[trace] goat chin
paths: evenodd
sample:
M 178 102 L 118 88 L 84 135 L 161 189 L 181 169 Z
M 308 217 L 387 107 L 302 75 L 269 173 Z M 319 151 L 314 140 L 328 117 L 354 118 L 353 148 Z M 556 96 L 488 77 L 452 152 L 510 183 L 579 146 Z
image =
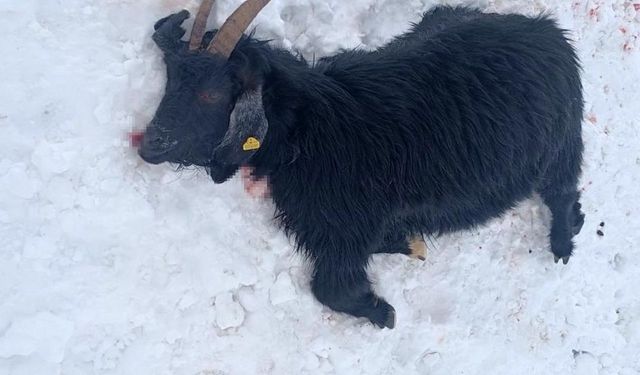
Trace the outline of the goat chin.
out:
M 207 167 L 207 172 L 215 184 L 220 184 L 225 182 L 228 180 L 235 174 L 239 167 L 232 165 L 221 165 L 213 164 Z

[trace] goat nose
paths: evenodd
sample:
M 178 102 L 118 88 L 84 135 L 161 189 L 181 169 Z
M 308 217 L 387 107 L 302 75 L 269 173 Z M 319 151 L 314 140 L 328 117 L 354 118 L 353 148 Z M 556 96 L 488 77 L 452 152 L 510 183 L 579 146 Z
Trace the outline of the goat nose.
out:
M 160 129 L 157 129 L 151 126 L 145 132 L 143 136 L 142 143 L 143 148 L 147 148 L 153 150 L 161 151 L 170 149 L 174 146 L 176 142 L 172 142 L 169 137 L 167 132 Z
M 164 143 L 165 144 L 166 143 L 164 137 L 157 133 L 146 133 L 143 137 L 142 144 L 144 148 L 155 149 L 161 149 Z
M 141 146 L 138 150 L 138 154 L 146 161 L 153 164 L 158 164 L 169 160 L 169 154 L 176 147 L 177 142 L 173 142 L 162 132 L 152 128 L 148 128 L 145 132 L 142 139 Z

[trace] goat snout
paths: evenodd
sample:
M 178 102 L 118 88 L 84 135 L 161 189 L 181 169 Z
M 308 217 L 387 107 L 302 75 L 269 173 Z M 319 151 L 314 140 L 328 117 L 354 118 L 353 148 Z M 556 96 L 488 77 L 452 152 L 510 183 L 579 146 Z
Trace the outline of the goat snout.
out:
M 138 153 L 142 159 L 151 164 L 158 164 L 169 160 L 171 152 L 175 149 L 178 143 L 177 141 L 169 139 L 166 133 L 150 127 L 144 133 Z

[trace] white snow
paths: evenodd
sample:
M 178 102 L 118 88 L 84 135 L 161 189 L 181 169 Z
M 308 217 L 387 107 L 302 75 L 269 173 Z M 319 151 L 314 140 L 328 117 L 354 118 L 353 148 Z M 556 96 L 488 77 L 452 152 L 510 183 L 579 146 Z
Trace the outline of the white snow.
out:
M 278 275 L 276 280 L 270 289 L 269 293 L 270 295 L 270 302 L 274 305 L 279 305 L 286 302 L 290 301 L 296 298 L 296 294 L 295 289 L 288 272 L 283 271 Z
M 0 340 L 0 358 L 10 358 L 16 356 L 25 356 L 36 355 L 50 362 L 59 362 L 63 360 L 67 343 L 73 332 L 73 323 L 47 312 L 40 312 L 32 316 L 20 318 L 13 321 L 11 325 Z
M 216 323 L 221 329 L 225 329 L 233 327 L 237 327 L 241 325 L 244 319 L 245 315 L 243 307 L 237 302 L 233 300 L 233 295 L 228 292 L 224 292 L 215 298 L 216 318 Z
M 395 306 L 399 318 L 395 330 L 379 330 L 363 320 L 332 312 L 314 300 L 308 286 L 310 270 L 271 220 L 272 204 L 247 198 L 238 179 L 216 187 L 203 172 L 145 165 L 128 146 L 125 133 L 148 122 L 162 94 L 165 75 L 160 53 L 149 39 L 154 21 L 183 7 L 195 9 L 197 0 L 117 0 L 0 1 L 0 8 L 0 353 L 0 374 L 365 374 L 640 374 L 640 127 L 640 0 L 460 0 L 448 3 L 475 5 L 490 11 L 527 13 L 554 12 L 563 27 L 570 29 L 583 62 L 586 102 L 584 175 L 581 182 L 586 222 L 576 241 L 576 254 L 567 266 L 555 265 L 548 251 L 548 212 L 536 197 L 480 229 L 443 236 L 430 244 L 427 262 L 421 263 L 399 255 L 377 255 L 369 268 L 378 293 Z M 259 36 L 298 50 L 311 59 L 348 47 L 374 48 L 404 30 L 437 0 L 273 0 L 256 21 Z M 209 22 L 218 24 L 241 0 L 218 0 L 219 14 Z M 604 221 L 602 238 L 595 233 Z

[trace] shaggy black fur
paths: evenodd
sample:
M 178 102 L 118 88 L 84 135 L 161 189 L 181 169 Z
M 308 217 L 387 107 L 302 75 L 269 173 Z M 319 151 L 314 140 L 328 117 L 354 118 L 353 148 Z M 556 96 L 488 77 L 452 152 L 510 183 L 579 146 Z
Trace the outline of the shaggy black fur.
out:
M 550 237 L 552 254 L 566 263 L 573 251 L 572 236 L 579 231 L 583 221 L 576 184 L 581 170 L 583 98 L 577 57 L 561 29 L 547 16 L 530 18 L 519 15 L 486 14 L 467 8 L 436 7 L 408 32 L 375 51 L 348 50 L 310 65 L 300 58 L 248 36 L 241 41 L 227 64 L 216 57 L 190 55 L 184 51 L 172 52 L 181 58 L 180 66 L 189 65 L 188 60 L 205 60 L 206 73 L 195 74 L 202 81 L 213 75 L 221 83 L 228 75 L 234 89 L 230 95 L 235 101 L 247 87 L 261 86 L 268 130 L 261 149 L 244 155 L 239 147 L 234 150 L 214 150 L 229 123 L 202 116 L 189 126 L 199 132 L 170 129 L 174 137 L 213 134 L 198 137 L 205 145 L 201 155 L 185 155 L 184 149 L 152 162 L 175 161 L 207 165 L 217 183 L 228 179 L 242 163 L 254 166 L 256 175 L 268 177 L 280 221 L 314 265 L 312 289 L 319 301 L 335 310 L 366 317 L 379 326 L 393 327 L 395 320 L 394 308 L 373 293 L 365 268 L 372 252 L 407 252 L 407 238 L 422 234 L 437 234 L 473 227 L 499 215 L 537 191 L 550 208 L 553 219 Z M 155 118 L 167 128 L 166 119 Z M 173 118 L 185 118 L 173 111 Z

